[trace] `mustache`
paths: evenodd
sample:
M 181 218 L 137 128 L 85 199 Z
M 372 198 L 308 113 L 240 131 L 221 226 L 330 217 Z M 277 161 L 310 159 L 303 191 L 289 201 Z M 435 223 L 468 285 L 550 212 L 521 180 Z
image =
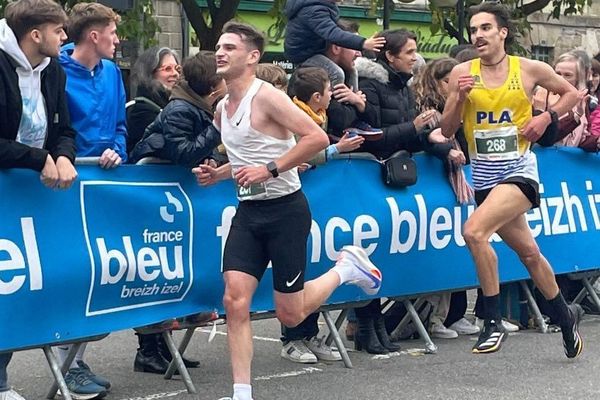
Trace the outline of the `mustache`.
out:
M 478 40 L 475 42 L 475 46 L 477 46 L 481 44 L 487 44 L 487 41 L 483 40 Z

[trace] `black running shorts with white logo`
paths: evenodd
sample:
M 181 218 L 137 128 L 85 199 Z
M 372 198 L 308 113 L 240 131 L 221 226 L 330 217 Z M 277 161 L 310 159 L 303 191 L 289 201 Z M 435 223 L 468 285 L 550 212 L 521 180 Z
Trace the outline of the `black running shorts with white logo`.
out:
M 260 281 L 270 260 L 272 262 L 273 282 L 276 291 L 284 293 L 294 293 L 303 289 L 306 264 L 307 240 L 311 225 L 312 219 L 308 203 L 301 190 L 279 198 L 264 200 L 249 200 L 240 202 L 232 223 L 225 247 L 223 259 L 223 271 L 240 271 L 251 275 Z

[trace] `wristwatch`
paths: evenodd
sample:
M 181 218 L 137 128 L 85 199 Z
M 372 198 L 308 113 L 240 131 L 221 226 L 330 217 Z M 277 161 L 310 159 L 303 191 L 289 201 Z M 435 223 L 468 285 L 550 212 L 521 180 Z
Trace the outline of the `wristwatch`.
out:
M 279 175 L 278 169 L 276 164 L 274 161 L 270 161 L 272 162 L 267 163 L 266 168 L 267 166 L 267 170 L 272 174 L 273 178 L 277 178 Z
M 547 110 L 551 117 L 551 123 L 557 123 L 559 119 L 558 114 L 553 110 Z

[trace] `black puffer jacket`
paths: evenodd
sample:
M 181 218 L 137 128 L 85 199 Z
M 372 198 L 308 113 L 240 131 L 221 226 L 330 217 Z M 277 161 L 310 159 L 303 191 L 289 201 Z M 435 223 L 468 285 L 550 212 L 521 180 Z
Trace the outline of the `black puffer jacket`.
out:
M 130 153 L 134 147 L 143 137 L 145 129 L 152 123 L 163 108 L 168 104 L 169 98 L 169 92 L 165 89 L 157 91 L 143 86 L 139 86 L 133 104 L 128 106 L 126 111 L 127 119 L 127 129 L 128 133 L 127 140 L 127 152 Z M 138 100 L 135 99 L 144 98 L 150 101 Z
M 185 80 L 181 80 L 173 89 L 170 101 L 150 126 L 146 130 L 143 138 L 133 149 L 130 157 L 134 163 L 145 157 L 152 156 L 171 161 L 176 164 L 191 167 L 196 166 L 212 154 L 214 149 L 221 143 L 220 134 L 212 123 L 213 115 L 208 104 L 189 87 Z
M 365 39 L 353 33 L 345 31 L 336 25 L 339 18 L 339 10 L 334 1 L 314 0 L 287 0 L 285 7 L 285 13 L 288 21 L 284 43 L 285 55 L 292 63 L 301 63 L 316 54 L 325 53 L 328 41 L 343 47 L 357 50 L 361 50 Z
M 412 75 L 393 71 L 385 62 L 372 61 L 364 58 L 360 58 L 355 62 L 359 77 L 359 88 L 367 96 L 367 103 L 363 119 L 374 127 L 382 129 L 384 134 L 382 140 L 365 142 L 362 149 L 371 153 L 380 158 L 386 158 L 398 150 L 406 150 L 412 152 L 427 151 L 442 159 L 446 158 L 451 148 L 450 144 L 430 144 L 427 139 L 430 131 L 426 130 L 418 134 L 413 123 L 417 113 L 416 105 L 413 93 L 406 84 Z

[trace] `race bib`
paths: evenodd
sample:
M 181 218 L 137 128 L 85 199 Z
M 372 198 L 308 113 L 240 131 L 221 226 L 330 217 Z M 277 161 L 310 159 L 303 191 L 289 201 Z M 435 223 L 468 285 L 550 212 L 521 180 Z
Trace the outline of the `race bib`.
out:
M 237 197 L 240 199 L 245 199 L 254 197 L 254 196 L 266 193 L 266 188 L 265 181 L 261 183 L 253 184 L 247 187 L 245 187 L 236 183 L 236 187 Z
M 474 136 L 476 147 L 476 159 L 481 160 L 495 161 L 504 160 L 512 160 L 520 158 L 518 147 L 518 131 L 515 125 L 487 130 L 478 130 L 474 131 Z

